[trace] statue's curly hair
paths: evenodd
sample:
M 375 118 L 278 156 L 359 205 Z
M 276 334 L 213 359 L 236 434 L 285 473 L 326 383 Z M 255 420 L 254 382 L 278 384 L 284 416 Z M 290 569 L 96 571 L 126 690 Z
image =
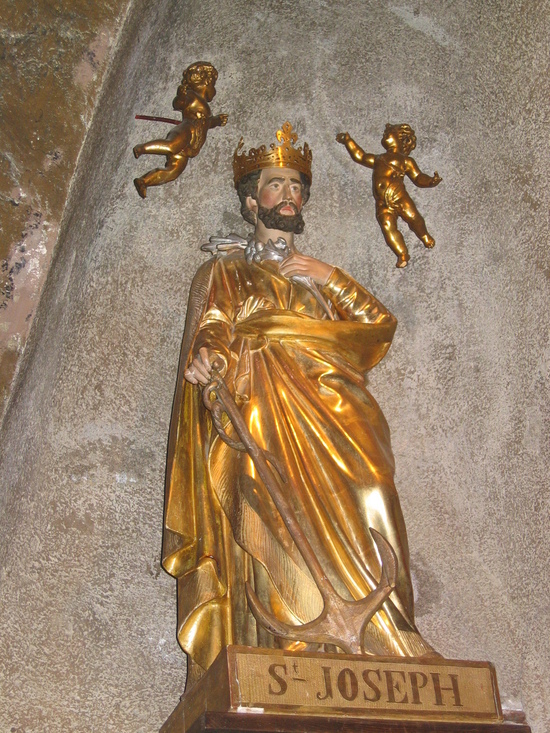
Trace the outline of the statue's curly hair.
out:
M 189 87 L 195 86 L 198 84 L 202 84 L 217 80 L 218 76 L 218 72 L 212 64 L 208 62 L 197 62 L 192 64 L 184 70 L 181 84 L 178 88 L 178 95 L 183 96 Z
M 382 142 L 385 148 L 384 142 L 389 135 L 393 134 L 401 141 L 409 144 L 411 151 L 416 147 L 416 137 L 415 132 L 409 124 L 387 124 L 385 127 Z
M 237 193 L 239 197 L 241 205 L 241 214 L 246 221 L 251 224 L 255 224 L 254 214 L 247 207 L 246 200 L 249 196 L 257 201 L 258 186 L 261 170 L 256 170 L 244 176 L 240 181 L 237 188 Z M 305 206 L 309 198 L 311 185 L 309 180 L 305 174 L 300 173 L 302 188 L 302 201 Z

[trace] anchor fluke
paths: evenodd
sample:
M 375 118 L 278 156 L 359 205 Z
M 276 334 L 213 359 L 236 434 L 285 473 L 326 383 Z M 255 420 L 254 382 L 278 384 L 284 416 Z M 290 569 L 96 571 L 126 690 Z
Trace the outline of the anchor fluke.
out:
M 390 652 L 381 641 L 369 632 L 368 625 L 372 618 L 392 592 L 396 585 L 398 563 L 395 553 L 389 542 L 376 530 L 370 528 L 371 534 L 379 550 L 382 568 L 380 581 L 374 590 L 364 598 L 352 601 L 342 598 L 326 579 L 319 589 L 324 601 L 323 611 L 317 618 L 310 622 L 298 625 L 290 625 L 280 620 L 262 605 L 251 585 L 247 582 L 245 588 L 249 606 L 258 623 L 275 636 L 285 639 L 317 644 L 333 644 L 347 653 L 360 653 L 386 655 Z M 318 579 L 313 575 L 316 584 Z

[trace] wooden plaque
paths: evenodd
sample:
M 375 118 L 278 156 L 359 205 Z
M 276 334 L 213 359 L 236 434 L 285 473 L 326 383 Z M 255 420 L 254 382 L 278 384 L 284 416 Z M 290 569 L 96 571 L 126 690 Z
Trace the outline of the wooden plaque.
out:
M 507 723 L 503 720 L 494 668 L 490 663 L 438 659 L 426 660 L 411 658 L 296 652 L 235 646 L 227 646 L 204 677 L 187 693 L 161 729 L 161 733 L 185 733 L 203 730 L 253 730 L 257 731 L 334 730 L 334 720 L 338 730 L 419 731 L 505 731 L 529 732 L 528 726 Z

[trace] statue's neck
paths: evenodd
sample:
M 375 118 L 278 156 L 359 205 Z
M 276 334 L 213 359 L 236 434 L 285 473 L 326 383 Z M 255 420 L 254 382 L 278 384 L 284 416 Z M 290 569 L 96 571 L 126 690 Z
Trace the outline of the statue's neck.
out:
M 255 242 L 260 242 L 265 245 L 270 239 L 273 243 L 280 237 L 284 239 L 287 243 L 290 250 L 297 251 L 294 242 L 294 232 L 287 232 L 279 230 L 266 228 L 262 221 L 258 221 L 255 228 L 254 235 Z

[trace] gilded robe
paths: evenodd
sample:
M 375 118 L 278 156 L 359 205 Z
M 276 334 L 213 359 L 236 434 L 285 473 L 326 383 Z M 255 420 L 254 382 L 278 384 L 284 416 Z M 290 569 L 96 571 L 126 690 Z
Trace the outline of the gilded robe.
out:
M 258 625 L 247 606 L 244 583 L 250 581 L 261 601 L 282 620 L 296 624 L 313 620 L 322 610 L 322 600 L 309 572 L 247 454 L 234 451 L 217 436 L 198 387 L 184 381 L 183 370 L 202 345 L 221 355 L 226 365 L 225 379 L 256 442 L 283 462 L 288 479 L 286 489 L 298 519 L 334 587 L 344 598 L 363 598 L 374 588 L 380 576 L 379 554 L 367 528 L 376 528 L 393 546 L 399 562 L 397 588 L 368 626 L 391 655 L 418 656 L 432 651 L 415 628 L 406 531 L 393 479 L 394 465 L 389 429 L 378 405 L 366 388 L 364 374 L 388 352 L 397 321 L 376 299 L 344 272 L 336 268 L 321 291 L 336 319 L 332 321 L 308 289 L 279 274 L 277 262 L 247 263 L 242 251 L 234 251 L 202 265 L 192 290 L 172 418 L 168 455 L 163 566 L 178 579 L 178 638 L 182 647 L 201 668 L 207 669 L 225 644 L 238 644 L 268 647 L 281 643 Z

